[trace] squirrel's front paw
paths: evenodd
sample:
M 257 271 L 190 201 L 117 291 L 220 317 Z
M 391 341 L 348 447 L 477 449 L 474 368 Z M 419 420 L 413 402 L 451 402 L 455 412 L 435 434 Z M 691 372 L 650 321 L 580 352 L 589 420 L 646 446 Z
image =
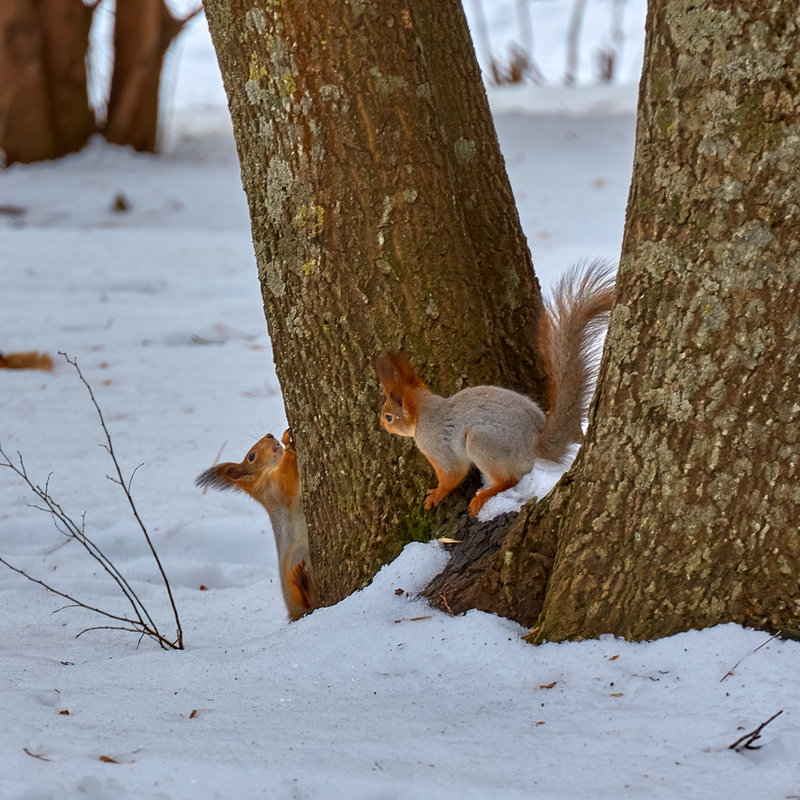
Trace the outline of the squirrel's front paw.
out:
M 427 493 L 424 505 L 426 510 L 430 510 L 438 506 L 447 494 L 447 492 L 442 492 L 439 487 L 429 490 Z

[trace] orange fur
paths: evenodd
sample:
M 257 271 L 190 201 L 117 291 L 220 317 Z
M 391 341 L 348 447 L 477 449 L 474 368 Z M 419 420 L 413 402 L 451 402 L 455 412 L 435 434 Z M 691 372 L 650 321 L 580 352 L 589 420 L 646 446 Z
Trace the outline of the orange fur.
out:
M 407 359 L 399 353 L 388 351 L 381 354 L 375 362 L 376 373 L 386 400 L 381 412 L 381 423 L 387 431 L 400 435 L 412 436 L 418 420 L 418 407 L 417 396 L 420 391 L 428 391 L 426 386 L 417 374 Z
M 449 495 L 461 482 L 464 478 L 468 470 L 449 472 L 442 471 L 433 461 L 429 461 L 434 468 L 438 481 L 438 485 L 427 492 L 424 505 L 427 510 L 437 507 L 445 497 Z
M 284 449 L 283 457 L 274 474 L 274 482 L 277 490 L 286 505 L 295 506 L 299 504 L 300 495 L 299 474 L 297 464 L 297 457 L 292 440 L 287 429 L 282 438 Z
M 252 446 L 240 463 L 226 462 L 215 465 L 197 477 L 196 483 L 201 486 L 211 486 L 218 489 L 235 489 L 246 493 L 261 503 L 260 495 L 284 456 L 284 449 L 272 434 L 268 434 Z
M 313 610 L 314 604 L 315 588 L 305 560 L 295 564 L 289 575 L 289 582 L 291 589 L 292 596 L 297 605 L 307 610 Z
M 540 316 L 537 343 L 547 376 L 547 418 L 538 446 L 541 457 L 556 461 L 562 459 L 570 444 L 582 440 L 581 420 L 586 415 L 592 383 L 591 378 L 597 356 L 593 349 L 599 330 L 605 326 L 615 295 L 613 274 L 608 265 L 600 260 L 587 265 L 577 264 L 564 273 Z
M 476 516 L 488 500 L 500 493 L 514 486 L 518 483 L 517 479 L 512 477 L 499 477 L 491 476 L 491 483 L 490 487 L 479 490 L 470 502 L 469 507 L 469 513 Z
M 612 265 L 597 261 L 568 269 L 557 286 L 552 298 L 541 310 L 537 342 L 547 377 L 547 412 L 526 396 L 497 386 L 468 387 L 447 398 L 431 393 L 405 357 L 395 352 L 384 352 L 376 359 L 375 368 L 385 399 L 381 413 L 381 426 L 392 434 L 414 438 L 417 446 L 435 470 L 439 484 L 426 494 L 425 509 L 435 508 L 461 481 L 472 464 L 478 468 L 489 485 L 477 493 L 468 507 L 474 516 L 491 497 L 515 485 L 539 458 L 563 463 L 572 445 L 582 441 L 582 420 L 586 416 L 597 354 L 597 335 L 605 323 L 615 295 Z
M 196 478 L 197 485 L 245 492 L 262 505 L 270 516 L 278 552 L 281 585 L 290 619 L 295 620 L 317 607 L 318 601 L 308 551 L 307 527 L 301 504 L 301 494 L 296 453 L 288 429 L 282 437 L 283 446 L 270 433 L 259 440 L 240 463 L 227 462 L 212 467 Z

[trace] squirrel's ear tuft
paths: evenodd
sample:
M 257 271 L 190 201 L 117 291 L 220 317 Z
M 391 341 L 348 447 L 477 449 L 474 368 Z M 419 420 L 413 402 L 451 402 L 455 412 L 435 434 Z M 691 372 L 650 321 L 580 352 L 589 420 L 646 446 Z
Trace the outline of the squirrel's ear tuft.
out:
M 384 350 L 377 358 L 374 365 L 375 371 L 384 393 L 388 396 L 389 392 L 397 388 L 399 383 L 399 378 L 392 359 L 392 353 Z
M 424 388 L 424 384 L 418 376 L 409 361 L 401 353 L 389 351 L 383 351 L 375 362 L 375 369 L 383 390 L 388 397 L 390 392 L 395 391 L 402 393 L 403 388 L 408 389 Z

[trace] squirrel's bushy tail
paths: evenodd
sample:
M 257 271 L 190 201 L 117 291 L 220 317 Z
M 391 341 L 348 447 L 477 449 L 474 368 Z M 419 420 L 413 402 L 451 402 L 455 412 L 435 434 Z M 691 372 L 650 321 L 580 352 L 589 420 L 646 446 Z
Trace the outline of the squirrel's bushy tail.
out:
M 597 337 L 604 326 L 614 298 L 614 266 L 604 261 L 594 261 L 588 264 L 579 263 L 569 269 L 560 279 L 550 300 L 546 302 L 539 324 L 538 345 L 544 359 L 548 382 L 548 405 L 546 422 L 538 441 L 537 455 L 542 458 L 560 462 L 566 454 L 570 444 L 582 441 L 581 423 L 587 412 L 598 356 Z

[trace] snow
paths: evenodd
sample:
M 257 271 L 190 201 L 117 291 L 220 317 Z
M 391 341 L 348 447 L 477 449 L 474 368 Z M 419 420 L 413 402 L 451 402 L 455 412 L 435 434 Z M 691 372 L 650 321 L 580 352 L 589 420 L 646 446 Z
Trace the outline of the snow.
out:
M 183 623 L 186 651 L 168 652 L 120 631 L 78 632 L 103 620 L 73 608 L 54 613 L 64 602 L 6 569 L 0 570 L 0 655 L 5 723 L 0 730 L 0 797 L 4 800 L 167 798 L 556 798 L 788 798 L 800 794 L 797 665 L 800 645 L 730 625 L 638 645 L 613 639 L 531 647 L 518 624 L 476 611 L 456 618 L 433 610 L 415 595 L 448 557 L 439 544 L 412 545 L 367 588 L 294 624 L 286 623 L 267 516 L 248 497 L 196 490 L 192 479 L 216 460 L 239 460 L 257 437 L 283 431 L 285 421 L 263 317 L 235 151 L 204 25 L 197 20 L 172 67 L 176 95 L 162 157 L 142 156 L 94 141 L 83 153 L 52 163 L 13 167 L 0 175 L 0 206 L 17 206 L 25 213 L 0 215 L 0 350 L 64 351 L 77 358 L 102 408 L 126 477 L 138 466 L 132 492 L 171 580 Z M 557 86 L 528 104 L 531 89 L 490 91 L 498 131 L 540 279 L 546 284 L 574 259 L 618 255 L 632 154 L 634 92 L 621 87 L 614 100 L 587 86 L 567 110 Z M 106 479 L 112 468 L 89 396 L 72 369 L 58 355 L 53 373 L 0 371 L 0 442 L 9 456 L 21 451 L 31 477 L 43 484 L 76 520 L 86 511 L 86 531 L 125 573 L 166 634 L 174 631 L 165 592 L 119 488 Z M 124 611 L 118 591 L 74 542 L 67 544 L 10 469 L 0 471 L 0 556 L 94 605 Z M 727 746 L 783 708 L 762 734 L 760 750 L 732 751 Z M 110 210 L 120 191 L 131 204 L 127 213 Z

